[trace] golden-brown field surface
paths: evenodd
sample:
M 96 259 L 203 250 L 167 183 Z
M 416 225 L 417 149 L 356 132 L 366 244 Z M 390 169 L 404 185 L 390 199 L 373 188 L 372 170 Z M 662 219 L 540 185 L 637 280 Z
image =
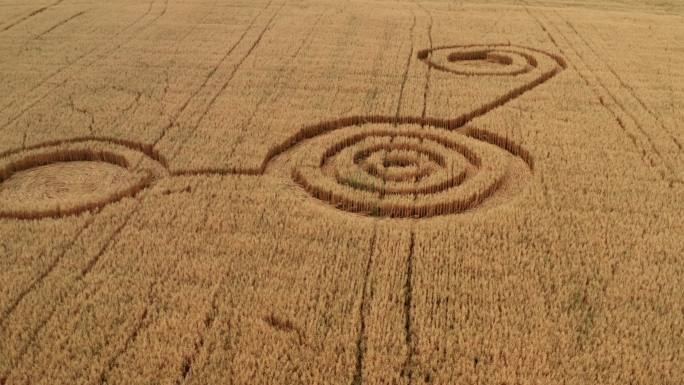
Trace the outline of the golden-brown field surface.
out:
M 507 384 L 684 384 L 684 7 L 673 1 L 538 1 L 114 0 L 0 0 L 0 384 Z

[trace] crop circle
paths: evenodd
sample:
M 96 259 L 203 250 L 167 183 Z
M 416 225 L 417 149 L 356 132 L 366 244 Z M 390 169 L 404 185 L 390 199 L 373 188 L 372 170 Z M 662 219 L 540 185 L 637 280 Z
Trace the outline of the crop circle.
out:
M 420 51 L 418 57 L 432 67 L 439 70 L 459 75 L 474 76 L 515 76 L 529 73 L 538 67 L 537 59 L 529 53 L 512 46 L 501 46 L 472 45 L 468 46 L 456 46 L 444 47 Z
M 361 126 L 348 127 L 313 139 L 314 143 L 303 152 L 292 172 L 293 180 L 311 195 L 342 210 L 377 216 L 400 218 L 425 217 L 462 212 L 478 205 L 494 193 L 505 179 L 511 154 L 494 145 L 462 134 L 431 127 L 408 124 L 391 127 L 385 124 L 368 124 Z
M 165 173 L 164 168 L 155 161 L 138 151 L 119 145 L 96 141 L 85 142 L 48 146 L 16 153 L 0 160 L 0 217 L 28 219 L 69 215 L 106 205 L 127 196 L 132 196 L 147 186 L 152 181 Z

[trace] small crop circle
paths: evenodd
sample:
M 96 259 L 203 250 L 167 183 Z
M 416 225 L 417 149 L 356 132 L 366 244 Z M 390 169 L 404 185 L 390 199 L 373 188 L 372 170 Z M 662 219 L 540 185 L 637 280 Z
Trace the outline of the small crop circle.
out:
M 130 178 L 130 174 L 126 168 L 116 163 L 95 160 L 61 161 L 33 167 L 20 171 L 15 172 L 0 185 L 0 193 L 4 199 L 19 201 L 45 201 L 76 200 L 88 195 L 95 193 L 99 190 L 108 188 L 124 182 Z
M 537 59 L 530 53 L 512 46 L 502 46 L 472 45 L 470 46 L 452 46 L 420 51 L 417 57 L 432 67 L 439 70 L 459 75 L 474 76 L 515 76 L 528 73 L 538 67 Z
M 0 159 L 0 217 L 27 219 L 64 216 L 104 206 L 127 196 L 132 196 L 147 186 L 157 177 L 165 173 L 163 167 L 142 153 L 120 145 L 95 141 L 48 146 L 19 152 Z

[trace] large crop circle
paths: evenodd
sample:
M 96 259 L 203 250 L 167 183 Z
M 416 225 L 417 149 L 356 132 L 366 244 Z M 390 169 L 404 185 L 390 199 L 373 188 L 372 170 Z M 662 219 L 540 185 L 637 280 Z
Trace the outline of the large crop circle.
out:
M 477 206 L 497 191 L 507 174 L 509 162 L 514 156 L 497 146 L 465 135 L 441 129 L 410 124 L 391 126 L 384 124 L 368 124 L 360 126 L 348 127 L 314 138 L 295 161 L 297 165 L 292 170 L 292 178 L 309 194 L 342 210 L 375 216 L 396 217 L 426 217 L 461 212 Z

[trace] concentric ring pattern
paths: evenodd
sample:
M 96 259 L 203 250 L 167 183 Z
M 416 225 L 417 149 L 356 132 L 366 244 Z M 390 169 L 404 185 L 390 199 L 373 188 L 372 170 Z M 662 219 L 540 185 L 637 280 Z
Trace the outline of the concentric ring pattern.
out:
M 300 152 L 292 172 L 292 179 L 312 196 L 345 211 L 395 218 L 426 217 L 460 212 L 476 206 L 496 191 L 506 178 L 510 163 L 516 157 L 497 146 L 462 134 L 432 127 L 409 124 L 394 127 L 383 124 L 368 124 L 348 127 L 317 137 Z

